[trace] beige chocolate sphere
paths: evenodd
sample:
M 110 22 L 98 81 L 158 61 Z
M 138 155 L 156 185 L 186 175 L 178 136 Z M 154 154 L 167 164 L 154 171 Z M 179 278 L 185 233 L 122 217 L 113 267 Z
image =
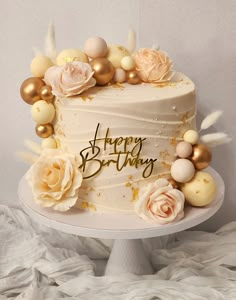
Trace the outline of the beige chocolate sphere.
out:
M 95 59 L 96 58 L 104 57 L 106 54 L 108 50 L 107 45 L 104 39 L 100 37 L 94 36 L 96 37 L 91 37 L 85 41 L 84 50 L 88 57 Z
M 110 45 L 108 48 L 108 52 L 106 56 L 106 57 L 112 64 L 115 68 L 120 68 L 121 66 L 121 62 L 122 58 L 126 56 L 130 56 L 130 54 L 128 50 L 124 47 L 120 45 Z
M 85 53 L 78 49 L 63 49 L 58 55 L 56 59 L 56 62 L 58 66 L 64 65 L 64 64 L 68 62 L 79 61 L 86 63 L 90 62 L 89 61 L 87 56 Z
M 32 117 L 33 120 L 39 124 L 45 124 L 49 123 L 54 119 L 55 113 L 55 109 L 53 105 L 53 104 L 46 102 L 48 101 L 42 100 L 40 100 L 38 101 L 32 105 L 31 113 Z
M 198 132 L 197 132 L 194 130 L 189 130 L 185 132 L 183 138 L 184 141 L 189 143 L 193 145 L 196 144 L 197 144 L 199 137 Z
M 171 175 L 174 180 L 178 182 L 183 183 L 187 182 L 192 179 L 195 173 L 195 169 L 194 166 L 190 160 L 186 159 L 178 159 L 172 163 L 171 170 Z
M 119 68 L 118 67 L 115 71 L 114 78 L 113 78 L 116 83 L 122 83 L 126 81 L 126 73 L 123 69 Z
M 209 173 L 201 171 L 197 171 L 195 175 L 192 180 L 188 182 L 181 185 L 181 190 L 184 194 L 187 202 L 193 206 L 199 206 L 197 207 L 205 206 L 211 203 L 214 199 L 216 195 L 216 184 L 213 177 L 209 174 Z
M 121 66 L 124 70 L 129 71 L 134 69 L 135 67 L 135 62 L 133 58 L 131 57 L 133 56 L 126 56 L 122 58 L 121 61 Z
M 36 77 L 43 78 L 45 73 L 46 72 L 48 68 L 52 67 L 54 65 L 50 58 L 46 56 L 38 55 L 40 56 L 37 56 L 32 60 L 30 68 L 31 68 L 31 73 Z
M 185 158 L 189 157 L 192 153 L 193 149 L 191 144 L 187 142 L 183 141 L 182 141 L 178 143 L 176 147 L 176 154 L 181 158 Z
M 55 139 L 53 137 L 50 137 L 43 139 L 41 145 L 42 148 L 45 149 L 53 149 L 57 148 L 57 144 Z

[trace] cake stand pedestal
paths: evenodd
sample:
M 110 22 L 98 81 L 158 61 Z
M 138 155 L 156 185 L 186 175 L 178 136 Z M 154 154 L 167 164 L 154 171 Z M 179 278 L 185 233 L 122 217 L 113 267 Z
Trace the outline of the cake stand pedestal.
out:
M 139 275 L 152 274 L 153 270 L 151 263 L 144 250 L 141 239 L 166 235 L 185 230 L 201 223 L 208 219 L 217 212 L 223 203 L 224 195 L 224 182 L 218 173 L 210 167 L 206 170 L 214 177 L 217 187 L 217 194 L 213 202 L 206 207 L 198 208 L 187 206 L 185 210 L 185 218 L 175 224 L 161 225 L 157 225 L 146 222 L 135 215 L 107 214 L 101 214 L 82 211 L 76 209 L 72 209 L 66 213 L 62 213 L 48 209 L 43 208 L 37 205 L 33 200 L 33 194 L 24 176 L 19 183 L 18 193 L 24 210 L 33 220 L 55 229 L 65 232 L 82 236 L 107 239 L 115 239 L 114 244 L 105 271 L 105 275 L 112 275 L 126 273 L 131 273 Z

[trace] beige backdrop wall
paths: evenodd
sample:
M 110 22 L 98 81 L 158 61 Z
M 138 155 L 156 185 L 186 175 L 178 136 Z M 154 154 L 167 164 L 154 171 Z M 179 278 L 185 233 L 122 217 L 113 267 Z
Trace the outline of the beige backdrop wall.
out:
M 214 150 L 214 159 L 212 164 L 223 176 L 226 186 L 226 193 L 224 205 L 214 217 L 200 226 L 205 229 L 213 230 L 230 221 L 236 220 L 236 159 L 236 114 L 235 110 L 236 88 L 236 0 L 230 0 L 132 0 L 128 1 L 110 0 L 85 1 L 73 0 L 13 0 L 1 1 L 0 20 L 0 85 L 1 89 L 0 112 L 1 145 L 0 150 L 0 204 L 18 205 L 17 188 L 18 182 L 29 166 L 15 158 L 16 152 L 24 149 L 23 140 L 29 138 L 39 142 L 34 133 L 34 124 L 30 116 L 30 107 L 20 100 L 19 91 L 20 84 L 25 78 L 30 76 L 29 64 L 33 55 L 32 46 L 42 47 L 48 23 L 52 19 L 56 27 L 57 45 L 59 50 L 71 47 L 81 47 L 86 38 L 92 35 L 100 35 L 108 41 L 125 44 L 129 27 L 133 27 L 137 32 L 139 46 L 150 46 L 154 43 L 159 45 L 168 52 L 174 62 L 175 69 L 186 73 L 197 85 L 199 118 L 199 122 L 205 115 L 215 109 L 224 110 L 224 116 L 216 125 L 214 129 L 228 132 L 233 137 L 233 142 L 229 145 L 219 147 Z

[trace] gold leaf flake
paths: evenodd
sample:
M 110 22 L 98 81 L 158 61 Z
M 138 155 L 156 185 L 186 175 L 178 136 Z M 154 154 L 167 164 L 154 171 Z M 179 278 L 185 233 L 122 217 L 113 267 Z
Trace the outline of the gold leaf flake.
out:
M 176 82 L 171 82 L 165 81 L 167 82 L 162 82 L 153 84 L 153 86 L 159 88 L 172 87 L 176 87 Z
M 90 202 L 83 200 L 85 201 L 82 201 L 81 207 L 82 209 L 86 209 L 96 211 L 97 210 L 95 205 L 91 203 L 88 203 Z
M 159 153 L 159 155 L 163 160 L 168 160 L 168 159 L 170 156 L 169 152 L 166 150 L 162 151 Z
M 94 97 L 95 96 L 84 95 L 79 97 L 81 98 L 81 99 L 86 102 L 87 100 L 92 101 Z
M 136 201 L 138 199 L 139 193 L 139 188 L 132 188 L 132 202 Z
M 126 87 L 120 83 L 114 83 L 116 84 L 112 84 L 111 87 L 114 88 L 124 89 Z
M 163 167 L 168 170 L 170 170 L 171 166 L 172 165 L 165 162 L 162 162 Z

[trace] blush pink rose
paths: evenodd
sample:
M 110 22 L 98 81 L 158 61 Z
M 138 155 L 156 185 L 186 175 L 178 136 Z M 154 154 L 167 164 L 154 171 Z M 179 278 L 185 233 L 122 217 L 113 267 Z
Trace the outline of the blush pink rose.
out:
M 170 80 L 174 73 L 171 69 L 172 67 L 172 62 L 171 60 L 164 52 L 153 49 L 145 48 L 141 48 L 135 53 L 133 57 L 135 61 L 136 65 L 136 69 L 140 78 L 145 82 L 152 82 L 156 83 Z
M 92 87 L 96 84 L 96 80 L 92 77 L 94 73 L 91 67 L 88 63 L 84 63 L 79 61 L 75 61 L 73 62 L 69 62 L 61 66 L 55 66 L 51 67 L 46 71 L 44 81 L 52 87 L 52 93 L 56 96 L 62 97 L 65 96 L 71 96 L 80 94 L 84 91 Z
M 165 179 L 159 179 L 154 182 L 141 189 L 139 198 L 135 204 L 135 212 L 144 220 L 159 224 L 164 224 L 176 222 L 184 217 L 184 205 L 185 199 L 184 195 L 180 190 L 174 189 L 170 183 Z

